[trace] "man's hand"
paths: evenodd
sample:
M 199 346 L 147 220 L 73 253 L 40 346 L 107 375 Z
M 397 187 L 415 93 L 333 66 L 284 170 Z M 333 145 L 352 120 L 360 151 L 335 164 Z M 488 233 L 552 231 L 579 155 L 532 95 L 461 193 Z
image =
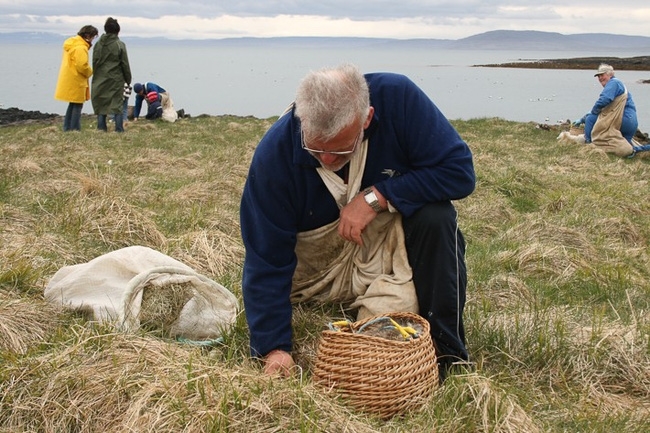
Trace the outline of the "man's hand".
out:
M 279 375 L 282 377 L 289 377 L 291 374 L 291 370 L 295 364 L 291 354 L 282 350 L 276 349 L 267 354 L 264 358 L 264 373 L 268 375 Z
M 368 225 L 375 218 L 377 214 L 365 200 L 363 194 L 357 194 L 354 199 L 341 209 L 340 214 L 340 220 L 338 228 L 338 234 L 343 238 L 349 241 L 354 242 L 361 246 L 363 245 L 362 232 Z M 387 205 L 385 198 L 375 189 L 374 190 L 381 207 L 385 209 Z

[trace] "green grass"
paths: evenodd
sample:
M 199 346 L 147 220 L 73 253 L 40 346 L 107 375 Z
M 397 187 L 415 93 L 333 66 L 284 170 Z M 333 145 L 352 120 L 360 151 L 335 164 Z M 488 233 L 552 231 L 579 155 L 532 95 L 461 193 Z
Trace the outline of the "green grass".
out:
M 342 317 L 339 306 L 296 305 L 294 317 L 296 358 L 302 370 L 288 381 L 261 376 L 258 362 L 249 359 L 248 330 L 242 313 L 222 345 L 210 350 L 190 347 L 145 333 L 130 335 L 85 320 L 83 316 L 60 311 L 43 301 L 43 289 L 54 273 L 63 266 L 85 262 L 110 251 L 130 245 L 145 245 L 169 255 L 227 287 L 241 300 L 241 267 L 244 254 L 238 227 L 239 197 L 255 145 L 274 119 L 221 116 L 185 119 L 174 124 L 141 122 L 129 123 L 125 134 L 95 132 L 93 118 L 85 116 L 82 133 L 61 133 L 59 123 L 0 127 L 0 366 L 0 431 L 151 431 L 438 432 L 601 432 L 650 430 L 650 184 L 650 159 L 618 159 L 590 148 L 556 142 L 559 131 L 539 128 L 534 124 L 483 118 L 452 122 L 473 150 L 478 183 L 473 195 L 456 203 L 467 243 L 468 297 L 465 314 L 468 348 L 477 368 L 452 375 L 421 410 L 385 421 L 356 410 L 310 382 L 319 333 L 332 320 Z

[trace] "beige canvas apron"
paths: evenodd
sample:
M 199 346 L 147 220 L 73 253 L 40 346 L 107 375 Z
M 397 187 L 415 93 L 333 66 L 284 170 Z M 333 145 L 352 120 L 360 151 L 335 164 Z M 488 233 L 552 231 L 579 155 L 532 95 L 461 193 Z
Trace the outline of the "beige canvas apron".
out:
M 174 107 L 173 102 L 168 92 L 160 93 L 161 99 L 161 105 L 163 110 L 162 117 L 163 120 L 173 123 L 178 119 L 178 115 Z
M 418 312 L 418 304 L 406 251 L 400 213 L 382 212 L 376 217 L 363 232 L 363 247 L 343 239 L 337 233 L 339 220 L 310 231 L 298 233 L 296 251 L 298 262 L 293 279 L 291 301 L 295 303 L 310 300 L 322 302 L 334 302 L 351 303 L 350 308 L 358 308 L 357 320 L 373 315 L 399 311 Z M 359 193 L 367 152 L 367 139 L 350 160 L 349 181 L 348 185 L 336 174 L 321 167 L 316 169 L 341 209 Z
M 592 144 L 608 153 L 623 157 L 631 155 L 633 151 L 632 145 L 623 137 L 620 131 L 625 105 L 627 101 L 628 93 L 626 88 L 624 93 L 616 98 L 600 112 L 592 130 Z

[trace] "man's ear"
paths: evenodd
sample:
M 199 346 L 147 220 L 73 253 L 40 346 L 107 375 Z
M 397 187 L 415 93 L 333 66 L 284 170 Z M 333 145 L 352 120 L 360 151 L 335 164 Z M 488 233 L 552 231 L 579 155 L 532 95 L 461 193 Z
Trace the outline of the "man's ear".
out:
M 370 124 L 374 114 L 374 107 L 372 106 L 370 106 L 368 112 L 368 114 L 363 126 L 363 129 L 367 129 Z

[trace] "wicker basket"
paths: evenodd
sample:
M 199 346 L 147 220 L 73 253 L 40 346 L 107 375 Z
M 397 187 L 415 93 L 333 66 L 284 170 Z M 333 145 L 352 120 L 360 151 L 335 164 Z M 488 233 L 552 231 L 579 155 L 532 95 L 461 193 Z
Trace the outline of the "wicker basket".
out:
M 420 408 L 428 399 L 439 384 L 437 362 L 428 322 L 418 315 L 404 312 L 371 317 L 354 323 L 350 326 L 351 331 L 339 331 L 329 330 L 323 331 L 316 355 L 313 378 L 315 382 L 327 388 L 333 388 L 351 403 L 355 408 L 376 414 L 385 419 L 404 412 Z M 399 341 L 354 332 L 369 321 L 387 316 L 398 322 L 411 321 L 423 329 L 417 338 Z

